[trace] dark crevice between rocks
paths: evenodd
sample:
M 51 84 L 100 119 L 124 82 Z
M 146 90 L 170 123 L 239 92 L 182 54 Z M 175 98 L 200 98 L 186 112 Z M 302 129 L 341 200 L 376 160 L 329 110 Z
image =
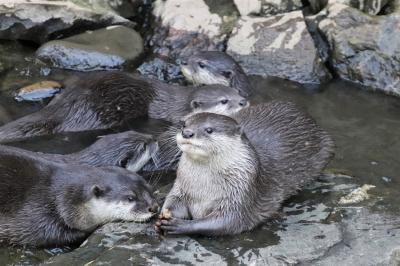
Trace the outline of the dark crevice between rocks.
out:
M 318 52 L 318 55 L 321 60 L 326 68 L 332 76 L 332 78 L 338 78 L 338 74 L 336 73 L 335 69 L 331 63 L 332 52 L 329 46 L 329 43 L 325 36 L 318 30 L 318 25 L 320 21 L 326 18 L 326 15 L 321 14 L 315 15 L 311 15 L 312 11 L 310 7 L 303 9 L 303 15 L 307 28 L 307 29 L 311 36 L 313 40 L 315 46 Z M 303 0 L 306 1 L 308 0 Z
M 48 38 L 45 40 L 41 40 L 40 43 L 43 43 L 50 40 L 61 39 L 73 36 L 84 32 L 90 30 L 95 30 L 103 28 L 108 26 L 112 24 L 111 19 L 102 23 L 85 21 L 78 19 L 79 20 L 75 20 L 73 24 L 70 28 L 57 31 L 54 32 L 48 35 Z M 53 26 L 57 24 L 59 20 L 60 24 L 61 23 L 63 22 L 59 19 L 52 19 L 48 21 L 44 24 L 44 25 L 48 24 Z M 123 25 L 134 29 L 135 23 L 131 22 L 132 23 L 115 23 L 112 25 Z M 38 32 L 39 31 L 43 30 L 40 28 L 38 28 Z
M 238 20 L 240 16 L 239 12 L 236 6 L 232 0 L 221 0 L 217 1 L 213 0 L 204 0 L 205 4 L 209 7 L 210 12 L 219 15 L 223 21 L 221 28 L 221 32 L 225 34 L 223 41 L 217 46 L 217 50 L 221 51 L 226 52 L 227 48 L 227 44 L 230 37 L 232 33 L 234 27 Z

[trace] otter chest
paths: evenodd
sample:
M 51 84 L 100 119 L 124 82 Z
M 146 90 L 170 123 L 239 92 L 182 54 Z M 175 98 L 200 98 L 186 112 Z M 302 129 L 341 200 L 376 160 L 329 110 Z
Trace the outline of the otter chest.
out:
M 226 199 L 224 189 L 218 181 L 218 177 L 207 168 L 195 165 L 190 165 L 190 167 L 186 167 L 178 170 L 178 177 L 180 181 L 182 191 L 184 195 L 190 213 L 193 218 L 196 219 L 204 217 L 208 215 L 221 206 Z

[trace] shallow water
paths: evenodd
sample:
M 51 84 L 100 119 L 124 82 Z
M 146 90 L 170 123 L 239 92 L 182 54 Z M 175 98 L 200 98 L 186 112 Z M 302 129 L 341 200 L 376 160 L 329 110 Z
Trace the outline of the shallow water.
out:
M 365 252 L 380 252 L 379 247 L 383 250 L 388 249 L 388 242 L 400 248 L 400 243 L 394 243 L 390 237 L 399 232 L 395 231 L 400 224 L 396 218 L 400 210 L 400 99 L 378 93 L 363 90 L 353 84 L 337 80 L 321 86 L 306 87 L 295 83 L 273 78 L 252 77 L 251 79 L 256 91 L 253 103 L 274 99 L 291 100 L 310 113 L 333 137 L 337 145 L 335 158 L 329 165 L 327 171 L 336 175 L 326 175 L 286 203 L 281 217 L 257 230 L 237 236 L 216 238 L 181 238 L 160 239 L 153 234 L 116 241 L 119 246 L 104 253 L 96 248 L 89 248 L 76 254 L 86 254 L 78 257 L 72 253 L 74 263 L 83 264 L 93 260 L 99 264 L 104 261 L 122 264 L 146 263 L 155 265 L 170 263 L 181 263 L 186 265 L 201 264 L 231 264 L 236 265 L 252 263 L 256 265 L 272 264 L 311 263 L 322 264 L 338 260 L 335 254 L 347 254 L 346 245 L 350 245 L 355 255 L 369 257 Z M 29 80 L 45 79 L 37 74 L 26 75 L 26 68 L 32 67 L 28 64 L 19 69 L 13 69 L 0 76 L 0 124 L 40 109 L 46 103 L 18 103 L 12 99 L 13 90 L 27 84 Z M 95 140 L 96 136 L 108 133 L 101 131 L 75 134 L 66 134 L 49 137 L 39 138 L 13 145 L 39 151 L 58 153 L 66 153 L 75 151 L 87 146 Z M 0 265 L 15 264 L 36 264 L 46 260 L 61 251 L 58 250 L 31 250 L 4 248 L 0 250 Z M 371 184 L 377 186 L 370 191 L 371 199 L 345 207 L 336 204 L 339 198 L 362 184 Z M 162 130 L 156 121 L 139 121 L 131 127 L 146 132 L 152 132 Z M 346 231 L 365 241 L 363 245 L 345 238 Z M 48 78 L 62 79 L 70 73 L 64 72 L 52 72 Z M 381 246 L 375 247 L 377 241 L 371 241 L 369 229 L 374 229 L 375 238 L 383 242 Z M 27 51 L 15 64 L 24 59 L 31 63 L 32 52 Z M 40 73 L 35 64 L 31 73 Z M 376 220 L 384 230 L 376 230 Z M 374 265 L 375 260 L 367 260 L 372 263 L 363 265 Z M 117 237 L 119 232 L 113 232 L 111 236 Z M 373 220 L 370 225 L 367 221 L 370 216 Z M 68 254 L 59 257 L 66 260 Z M 355 230 L 349 225 L 358 225 Z M 365 235 L 361 234 L 360 228 L 365 231 Z

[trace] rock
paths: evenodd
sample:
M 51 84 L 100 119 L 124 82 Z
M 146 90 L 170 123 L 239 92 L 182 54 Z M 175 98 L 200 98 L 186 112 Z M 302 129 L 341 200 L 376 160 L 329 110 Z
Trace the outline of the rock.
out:
M 143 52 L 143 41 L 140 35 L 135 31 L 124 26 L 111 26 L 106 28 L 94 31 L 90 31 L 61 40 L 51 41 L 41 46 L 36 53 L 38 58 L 46 62 L 50 62 L 52 66 L 60 68 L 84 71 L 121 68 L 123 64 L 136 61 Z
M 261 10 L 261 5 L 262 0 L 234 0 L 234 2 L 241 16 L 247 16 L 251 14 L 260 14 Z
M 89 0 L 77 0 L 79 1 L 74 1 L 91 9 L 98 10 L 103 10 L 106 12 L 112 11 L 121 16 L 125 18 L 131 18 L 135 16 L 139 15 L 139 11 L 142 4 L 143 5 L 144 0 L 95 0 L 97 1 Z
M 331 77 L 319 57 L 312 38 L 308 31 L 301 10 L 266 18 L 246 17 L 242 17 L 237 24 L 228 42 L 227 52 L 240 62 L 242 66 L 248 74 L 252 74 L 268 76 L 275 76 L 303 83 L 319 83 L 325 81 Z
M 182 73 L 179 65 L 167 62 L 159 58 L 156 58 L 149 61 L 145 62 L 136 69 L 140 72 L 140 74 L 147 76 L 151 78 L 157 79 L 168 82 L 176 83 L 180 83 L 180 81 L 185 79 Z
M 108 9 L 104 6 L 100 8 L 100 5 L 93 6 L 89 3 L 97 1 L 81 0 L 73 1 L 61 0 L 57 1 L 43 0 L 38 1 L 22 0 L 0 0 L 0 39 L 9 39 L 13 40 L 18 39 L 27 40 L 39 43 L 64 36 L 65 34 L 78 33 L 90 29 L 94 29 L 116 24 L 122 24 L 133 27 L 133 23 L 117 14 L 112 10 Z
M 394 14 L 386 16 L 373 17 L 365 14 L 358 10 L 341 4 L 335 4 L 328 7 L 326 11 L 326 17 L 318 23 L 318 28 L 328 42 L 330 50 L 330 64 L 337 74 L 343 79 L 348 80 L 380 90 L 390 94 L 400 96 L 400 14 Z
M 398 259 L 397 255 L 400 244 L 400 238 L 398 237 L 400 233 L 400 219 L 396 216 L 385 215 L 374 213 L 365 208 L 358 208 L 356 209 L 346 209 L 345 214 L 348 218 L 342 223 L 341 228 L 342 241 L 333 248 L 327 251 L 321 259 L 312 262 L 312 265 L 320 266 L 329 265 L 361 265 L 365 266 L 386 265 L 400 265 L 398 264 L 390 264 L 390 262 L 396 262 Z
M 376 15 L 381 12 L 384 7 L 390 2 L 393 2 L 389 0 L 309 0 L 310 5 L 313 12 L 317 13 L 322 10 L 322 9 L 328 5 L 337 4 L 343 4 L 351 7 L 356 8 L 368 14 L 372 15 Z
M 156 30 L 149 43 L 155 53 L 161 55 L 172 58 L 182 57 L 190 55 L 201 50 L 222 50 L 226 36 L 231 30 L 236 15 L 234 14 L 230 17 L 211 13 L 209 6 L 202 0 L 170 0 L 166 1 L 158 0 L 154 4 L 153 13 L 157 20 L 157 24 Z
M 391 266 L 396 266 L 400 265 L 400 247 L 396 249 L 392 251 L 392 252 L 389 264 Z
M 301 10 L 303 7 L 301 0 L 278 0 L 280 1 L 272 0 L 264 0 L 262 5 L 261 8 L 261 15 L 265 16 L 274 15 L 278 14 L 285 13 L 297 10 Z
M 17 93 L 15 97 L 15 100 L 20 101 L 40 101 L 46 98 L 52 97 L 61 90 L 62 85 L 60 83 L 53 81 L 40 81 L 40 82 L 21 88 Z
M 285 13 L 297 10 L 300 10 L 303 6 L 301 0 L 234 0 L 235 4 L 239 11 L 242 16 L 246 16 L 254 14 L 265 16 L 276 15 L 276 14 Z
M 377 186 L 365 184 L 363 186 L 356 189 L 351 192 L 347 195 L 342 197 L 339 201 L 339 204 L 350 204 L 359 203 L 370 198 L 370 196 L 368 193 L 369 190 L 376 187 Z

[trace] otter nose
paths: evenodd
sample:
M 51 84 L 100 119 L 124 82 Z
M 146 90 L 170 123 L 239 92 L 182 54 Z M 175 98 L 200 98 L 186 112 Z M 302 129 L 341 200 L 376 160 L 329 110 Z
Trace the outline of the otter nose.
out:
M 247 100 L 245 99 L 243 99 L 239 101 L 239 105 L 242 106 L 246 106 L 247 104 Z
M 181 59 L 179 63 L 181 63 L 179 64 L 184 66 L 187 65 L 187 60 L 185 59 Z
M 158 204 L 156 203 L 154 204 L 152 204 L 154 205 L 150 207 L 149 206 L 148 211 L 153 213 L 157 213 L 159 212 L 159 208 L 160 208 Z
M 192 138 L 194 136 L 194 132 L 188 129 L 186 129 L 182 131 L 182 134 L 183 138 L 187 138 L 185 139 Z

